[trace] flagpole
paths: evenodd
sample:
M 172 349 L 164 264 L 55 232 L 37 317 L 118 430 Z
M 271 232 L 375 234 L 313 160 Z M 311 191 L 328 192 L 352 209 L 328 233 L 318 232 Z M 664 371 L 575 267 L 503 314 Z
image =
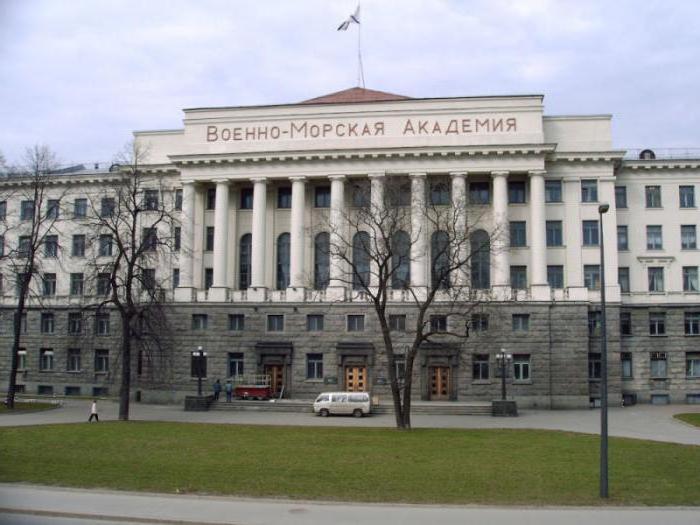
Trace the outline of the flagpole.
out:
M 358 85 L 365 89 L 365 84 L 363 68 L 362 60 L 361 47 L 361 28 L 362 24 L 358 22 L 358 81 Z M 358 2 L 358 11 L 360 8 L 360 2 Z

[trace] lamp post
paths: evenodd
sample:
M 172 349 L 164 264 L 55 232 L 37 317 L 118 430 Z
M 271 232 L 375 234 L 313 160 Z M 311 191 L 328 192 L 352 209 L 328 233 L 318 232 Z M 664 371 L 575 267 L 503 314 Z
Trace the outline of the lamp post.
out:
M 502 348 L 500 353 L 497 354 L 496 357 L 497 362 L 500 367 L 501 371 L 502 384 L 501 387 L 501 397 L 502 401 L 506 401 L 506 384 L 507 366 L 512 360 L 512 355 L 506 353 L 505 349 Z
M 608 487 L 608 408 L 607 375 L 607 343 L 606 320 L 605 260 L 604 255 L 603 215 L 609 211 L 609 204 L 603 203 L 598 207 L 600 230 L 600 278 L 601 300 L 601 431 L 600 454 L 600 498 L 608 498 L 609 494 Z
M 203 351 L 202 346 L 198 346 L 197 350 L 192 352 L 192 355 L 195 359 L 198 382 L 198 396 L 201 397 L 202 395 L 202 381 L 204 364 L 207 353 Z

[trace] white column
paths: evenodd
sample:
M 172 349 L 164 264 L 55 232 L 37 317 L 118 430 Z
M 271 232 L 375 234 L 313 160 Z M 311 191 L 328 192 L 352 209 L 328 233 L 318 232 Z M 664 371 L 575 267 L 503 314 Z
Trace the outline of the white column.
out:
M 426 173 L 409 173 L 411 180 L 411 235 L 412 241 L 410 252 L 411 261 L 410 264 L 411 286 L 415 288 L 424 288 L 426 285 L 426 270 L 428 227 L 425 219 L 426 207 Z
M 254 184 L 253 207 L 252 236 L 251 273 L 251 288 L 265 288 L 266 246 L 266 211 L 267 198 L 266 187 L 267 179 L 263 177 L 251 179 Z
M 178 289 L 175 292 L 175 300 L 187 302 L 192 301 L 193 287 L 193 260 L 194 238 L 195 206 L 195 186 L 193 181 L 183 181 L 183 197 L 180 224 L 181 222 L 181 248 L 179 256 L 179 260 L 180 280 Z
M 214 240 L 213 259 L 213 287 L 218 288 L 225 288 L 227 280 L 227 253 L 229 206 L 229 180 L 216 180 L 215 218 Z
M 467 236 L 466 180 L 467 172 L 451 172 L 452 186 L 451 190 L 453 211 L 454 231 L 452 235 L 452 239 L 454 251 L 453 256 L 454 260 L 453 264 L 465 264 L 460 268 L 458 268 L 453 277 L 453 284 L 458 287 L 463 287 L 468 284 L 467 269 L 469 240 Z
M 329 290 L 327 290 L 327 296 L 330 294 L 333 298 L 340 299 L 344 297 L 344 291 L 347 279 L 347 272 L 344 272 L 344 264 L 342 259 L 337 252 L 351 253 L 352 240 L 347 239 L 346 227 L 344 218 L 345 208 L 345 195 L 344 193 L 346 177 L 342 175 L 328 177 L 331 181 L 331 204 L 329 221 L 330 225 L 330 267 Z
M 305 205 L 305 177 L 291 177 L 292 187 L 291 219 L 290 236 L 291 249 L 290 272 L 290 288 L 300 288 L 304 287 L 305 278 L 304 255 L 304 227 Z
M 530 179 L 530 264 L 531 287 L 535 299 L 545 299 L 549 297 L 539 297 L 540 291 L 548 296 L 549 290 L 542 289 L 536 292 L 535 287 L 547 287 L 547 273 L 546 268 L 547 264 L 546 251 L 545 194 L 544 170 L 529 171 Z
M 565 216 L 563 227 L 564 232 L 564 242 L 566 249 L 566 259 L 564 271 L 565 275 L 565 285 L 568 291 L 569 298 L 573 300 L 587 299 L 587 291 L 583 286 L 582 238 L 581 207 L 581 186 L 579 177 L 573 177 L 563 180 L 563 193 Z
M 375 172 L 368 175 L 370 182 L 370 213 L 373 217 L 372 221 L 373 231 L 369 233 L 375 238 L 378 231 L 382 226 L 381 222 L 387 211 L 384 199 L 385 172 Z M 378 286 L 379 269 L 376 257 L 371 259 L 371 272 L 373 281 L 372 286 Z M 373 246 L 376 246 L 376 238 L 371 241 Z
M 507 183 L 508 171 L 495 171 L 491 173 L 493 180 L 493 222 L 494 232 L 492 246 L 494 264 L 492 270 L 493 280 L 492 285 L 495 287 L 505 287 L 509 285 L 509 255 L 507 242 L 509 233 L 508 214 L 508 192 Z

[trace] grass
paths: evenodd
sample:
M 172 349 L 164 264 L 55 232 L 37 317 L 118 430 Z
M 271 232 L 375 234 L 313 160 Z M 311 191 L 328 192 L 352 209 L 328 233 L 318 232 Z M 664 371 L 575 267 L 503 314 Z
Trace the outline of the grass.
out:
M 532 430 L 490 430 L 418 429 L 406 433 L 392 429 L 362 428 L 273 427 L 151 422 L 102 422 L 98 424 L 74 424 L 0 428 L 0 481 L 173 493 L 178 492 L 372 502 L 598 505 L 598 465 L 599 439 L 594 435 Z M 700 489 L 700 447 L 618 438 L 610 439 L 610 483 L 612 504 L 667 505 L 698 505 Z
M 4 403 L 0 403 L 0 415 L 5 414 L 23 413 L 53 409 L 58 407 L 58 405 L 53 403 L 35 402 L 29 402 L 15 401 L 15 406 L 13 410 L 8 409 Z
M 682 421 L 700 428 L 700 412 L 698 413 L 686 413 L 676 414 L 674 417 Z

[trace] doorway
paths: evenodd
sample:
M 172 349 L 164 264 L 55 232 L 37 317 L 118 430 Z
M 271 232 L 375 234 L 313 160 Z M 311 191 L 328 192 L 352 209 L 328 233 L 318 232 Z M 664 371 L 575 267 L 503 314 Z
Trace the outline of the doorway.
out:
M 346 391 L 355 392 L 362 392 L 366 391 L 367 368 L 359 366 L 345 366 L 345 387 Z
M 450 368 L 445 366 L 437 366 L 435 367 L 431 367 L 431 381 L 430 400 L 449 400 Z

